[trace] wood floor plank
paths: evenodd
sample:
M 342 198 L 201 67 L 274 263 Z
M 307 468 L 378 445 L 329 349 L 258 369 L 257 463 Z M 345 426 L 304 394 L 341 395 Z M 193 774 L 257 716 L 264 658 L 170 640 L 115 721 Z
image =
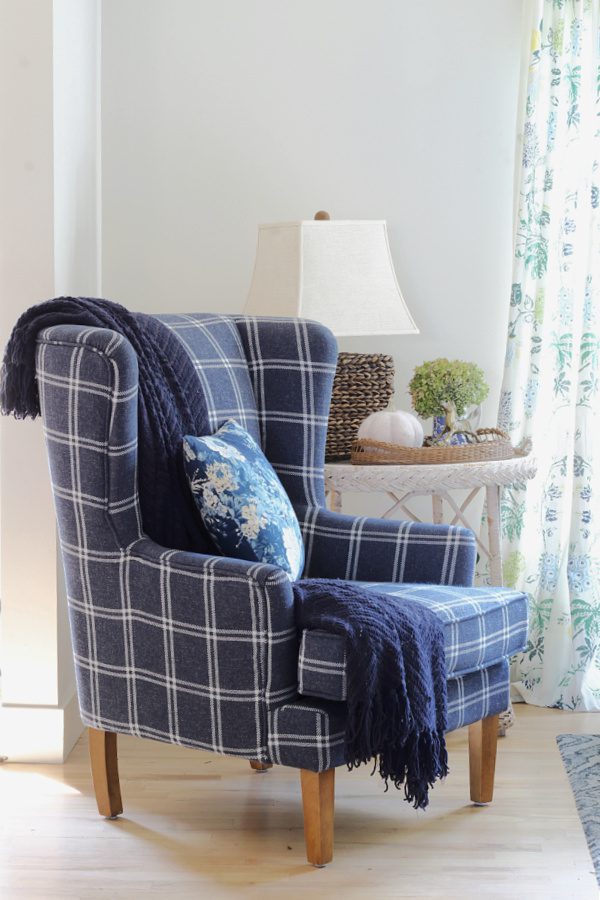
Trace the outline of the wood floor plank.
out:
M 102 820 L 96 811 L 84 738 L 63 766 L 0 764 L 0 895 L 3 900 L 96 900 L 170 897 L 174 900 L 253 897 L 268 898 L 326 898 L 400 900 L 526 897 L 530 900 L 595 900 L 599 893 L 570 788 L 554 739 L 559 732 L 597 732 L 597 716 L 517 706 L 517 726 L 499 741 L 494 802 L 487 807 L 474 807 L 469 800 L 468 739 L 466 729 L 448 736 L 451 775 L 432 791 L 430 807 L 425 813 L 412 810 L 393 789 L 384 794 L 380 781 L 366 768 L 351 773 L 337 770 L 334 863 L 320 871 L 305 862 L 301 796 L 297 770 L 274 766 L 268 778 L 257 778 L 245 759 L 232 759 L 133 738 L 119 737 L 119 765 L 127 813 L 115 821 Z

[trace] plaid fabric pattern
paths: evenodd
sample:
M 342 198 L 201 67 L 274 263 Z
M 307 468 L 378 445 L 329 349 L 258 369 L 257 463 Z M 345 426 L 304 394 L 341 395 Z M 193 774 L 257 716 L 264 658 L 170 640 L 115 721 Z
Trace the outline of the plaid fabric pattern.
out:
M 137 493 L 137 358 L 128 342 L 110 330 L 65 325 L 47 329 L 38 336 L 37 373 L 66 580 L 79 698 L 83 720 L 88 725 L 256 759 L 313 767 L 336 764 L 335 748 L 343 727 L 343 704 L 298 700 L 297 687 L 298 644 L 290 583 L 277 567 L 177 551 L 154 544 L 142 532 Z M 159 317 L 189 349 L 207 402 L 210 422 L 215 430 L 229 418 L 236 419 L 261 443 L 297 510 L 305 535 L 308 574 L 386 581 L 430 581 L 449 585 L 470 583 L 475 553 L 473 535 L 462 529 L 337 516 L 324 510 L 323 462 L 329 399 L 336 361 L 336 344 L 328 331 L 316 323 L 200 314 Z M 464 716 L 469 706 L 470 686 L 466 679 L 459 704 Z
M 269 742 L 269 749 L 273 762 L 316 771 L 323 771 L 344 763 L 345 714 L 345 704 L 321 702 L 317 703 L 302 699 L 295 702 L 282 705 L 270 713 Z
M 37 371 L 66 578 L 79 701 L 84 723 L 94 727 L 140 735 L 235 755 L 267 760 L 268 709 L 296 695 L 297 640 L 290 583 L 284 573 L 275 567 L 231 559 L 190 554 L 159 547 L 142 535 L 136 492 L 137 362 L 129 344 L 108 330 L 60 326 L 44 331 L 38 344 Z M 232 397 L 244 396 L 229 388 L 236 368 L 225 358 L 222 367 L 211 356 L 210 389 L 227 405 L 224 412 L 210 411 L 215 418 L 233 413 Z M 211 345 L 210 324 L 193 336 Z M 256 422 L 256 409 L 249 409 L 246 422 Z M 235 329 L 225 331 L 240 348 Z M 225 387 L 222 392 L 216 383 L 220 371 Z
M 214 432 L 228 419 L 235 419 L 260 445 L 259 414 L 244 348 L 234 317 L 205 314 L 201 315 L 162 315 L 157 317 L 174 332 L 185 345 L 194 363 L 207 402 L 209 422 Z
M 316 702 L 311 698 L 303 698 L 295 702 L 283 704 L 270 714 L 269 745 L 272 760 L 277 763 L 321 772 L 344 763 L 345 703 L 320 700 Z M 505 710 L 509 704 L 509 669 L 508 660 L 504 659 L 493 666 L 458 677 L 449 679 L 447 685 L 448 697 L 447 706 L 449 732 Z
M 526 641 L 528 618 L 527 597 L 520 592 L 491 587 L 481 588 L 474 587 L 466 588 L 413 584 L 385 584 L 375 583 L 362 586 L 389 595 L 396 603 L 408 598 L 421 603 L 439 616 L 444 626 L 447 676 L 452 677 L 463 676 L 470 672 L 489 666 L 524 649 Z M 346 667 L 343 638 L 317 630 L 303 630 L 298 662 L 298 681 L 300 694 L 343 701 L 346 697 Z
M 402 582 L 419 582 L 454 585 L 468 585 L 472 583 L 476 556 L 474 536 L 466 528 L 350 516 L 315 507 L 302 507 L 297 509 L 304 538 L 307 558 L 304 577 L 323 578 L 338 578 L 355 581 Z
M 472 583 L 476 554 L 475 540 L 471 532 L 461 527 L 409 523 L 335 514 L 325 509 L 323 465 L 330 398 L 338 350 L 331 334 L 318 324 L 300 320 L 257 318 L 238 318 L 238 324 L 257 401 L 263 449 L 279 476 L 295 507 L 304 537 L 306 558 L 304 577 L 338 578 L 355 580 L 408 581 L 465 585 Z
M 448 680 L 447 731 L 449 732 L 468 725 L 487 717 L 505 711 L 509 706 L 509 659 L 504 659 L 490 667 Z
M 303 629 L 298 658 L 298 690 L 299 694 L 332 700 L 343 701 L 347 696 L 347 676 L 345 642 L 341 636 L 316 629 L 311 630 Z

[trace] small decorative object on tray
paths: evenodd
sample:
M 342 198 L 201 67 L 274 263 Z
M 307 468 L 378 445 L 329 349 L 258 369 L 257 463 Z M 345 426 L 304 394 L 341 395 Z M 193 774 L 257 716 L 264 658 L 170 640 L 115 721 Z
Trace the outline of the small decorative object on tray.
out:
M 424 438 L 421 423 L 412 413 L 390 409 L 374 412 L 365 418 L 360 425 L 356 439 L 352 442 L 350 458 L 354 465 L 415 465 L 448 464 L 509 459 L 527 454 L 531 448 L 522 446 L 514 448 L 507 433 L 497 428 L 478 428 L 481 409 L 479 405 L 489 393 L 482 369 L 473 363 L 440 358 L 418 366 L 409 385 L 415 411 L 422 418 L 433 417 L 433 433 Z
M 360 425 L 358 432 L 358 439 L 366 439 L 410 447 L 422 447 L 424 439 L 423 428 L 419 420 L 412 413 L 396 410 L 384 410 L 370 414 Z
M 410 383 L 409 387 L 415 411 L 423 418 L 433 417 L 433 432 L 429 442 L 431 446 L 439 444 L 448 445 L 462 445 L 476 442 L 475 429 L 478 423 L 480 411 L 479 405 L 487 396 L 489 389 L 485 381 L 483 370 L 477 365 L 459 360 L 449 361 L 443 357 L 423 364 L 416 368 Z
M 382 412 L 369 416 L 360 427 L 357 440 L 352 444 L 351 463 L 358 465 L 391 465 L 446 464 L 508 459 L 523 454 L 512 446 L 509 435 L 497 428 L 477 428 L 480 412 L 479 404 L 487 397 L 488 390 L 483 371 L 473 363 L 441 358 L 417 366 L 409 386 L 415 411 L 423 418 L 434 417 L 433 433 L 423 440 L 422 428 L 414 429 L 415 418 L 412 414 L 399 412 Z
M 410 447 L 369 439 L 358 439 L 352 446 L 351 463 L 357 465 L 412 465 L 461 463 L 507 459 L 519 454 L 512 445 L 509 436 L 498 428 L 482 428 L 473 433 L 474 441 L 460 445 L 440 444 L 430 444 L 420 447 Z
M 325 455 L 327 461 L 343 460 L 350 457 L 352 443 L 356 439 L 359 426 L 368 414 L 386 408 L 394 392 L 394 366 L 392 357 L 382 354 L 363 354 L 343 352 L 339 354 L 332 395 Z

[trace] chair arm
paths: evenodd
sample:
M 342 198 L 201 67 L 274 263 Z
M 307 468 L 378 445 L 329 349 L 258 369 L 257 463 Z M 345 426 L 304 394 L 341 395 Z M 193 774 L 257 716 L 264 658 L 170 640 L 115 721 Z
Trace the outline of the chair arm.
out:
M 344 515 L 332 512 L 321 507 L 304 507 L 296 510 L 304 538 L 306 556 L 305 577 L 338 578 L 363 581 L 398 582 L 419 582 L 467 586 L 472 584 L 476 557 L 476 540 L 471 530 L 456 526 L 428 524 Z
M 289 596 L 291 605 L 291 585 L 283 570 L 273 565 L 255 562 L 229 557 L 196 553 L 170 549 L 160 546 L 146 536 L 135 541 L 124 551 L 128 559 L 147 564 L 152 568 L 193 579 L 194 589 L 201 583 L 204 592 L 209 584 L 213 587 L 226 585 L 235 586 L 246 596 L 250 589 L 276 592 L 277 587 L 283 589 L 283 593 Z
M 273 566 L 167 549 L 143 537 L 116 554 L 88 551 L 85 556 L 62 548 L 70 571 L 69 603 L 81 712 L 85 724 L 110 731 L 124 732 L 250 758 L 268 760 L 268 718 L 270 709 L 296 696 L 298 643 L 291 584 L 283 571 Z
M 294 694 L 297 681 L 296 675 L 298 642 L 291 584 L 285 573 L 276 566 L 219 556 L 211 556 L 163 548 L 147 538 L 141 538 L 127 549 L 131 603 L 146 611 L 153 609 L 167 627 L 182 627 L 197 639 L 196 653 L 207 659 L 209 682 L 217 693 L 222 688 L 245 689 L 254 701 L 259 697 L 269 703 Z

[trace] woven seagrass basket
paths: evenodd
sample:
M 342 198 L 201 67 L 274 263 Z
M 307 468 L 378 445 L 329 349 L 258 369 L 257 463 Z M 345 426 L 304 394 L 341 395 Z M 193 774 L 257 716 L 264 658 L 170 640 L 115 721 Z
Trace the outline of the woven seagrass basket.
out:
M 352 444 L 351 461 L 353 465 L 393 465 L 446 464 L 508 459 L 516 455 L 513 447 L 509 439 L 500 438 L 471 444 L 412 448 L 366 439 L 357 440 Z
M 392 357 L 384 354 L 370 354 L 341 352 L 338 357 L 337 367 L 333 387 L 327 434 L 325 457 L 328 462 L 350 459 L 352 446 L 357 437 L 358 429 L 363 420 L 370 414 L 387 408 L 394 391 L 394 366 Z

